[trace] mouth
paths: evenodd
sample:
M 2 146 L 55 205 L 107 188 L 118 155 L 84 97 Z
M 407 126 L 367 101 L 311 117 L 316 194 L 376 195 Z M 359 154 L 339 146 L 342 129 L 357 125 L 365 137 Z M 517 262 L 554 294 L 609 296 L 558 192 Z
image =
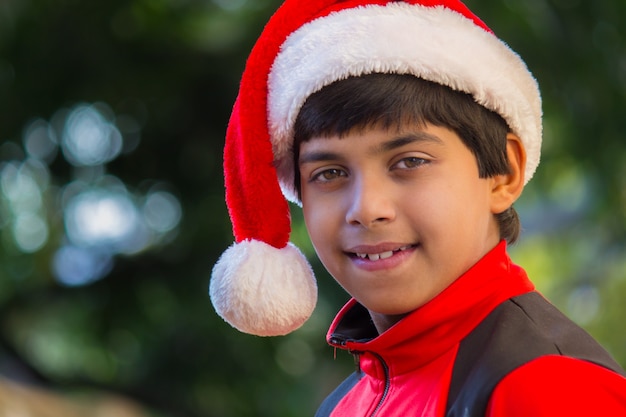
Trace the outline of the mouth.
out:
M 390 250 L 374 253 L 358 252 L 354 252 L 350 254 L 353 256 L 362 259 L 367 259 L 370 261 L 377 261 L 386 259 L 390 258 L 396 254 L 413 248 L 418 245 L 410 244 L 412 245 L 406 245 Z

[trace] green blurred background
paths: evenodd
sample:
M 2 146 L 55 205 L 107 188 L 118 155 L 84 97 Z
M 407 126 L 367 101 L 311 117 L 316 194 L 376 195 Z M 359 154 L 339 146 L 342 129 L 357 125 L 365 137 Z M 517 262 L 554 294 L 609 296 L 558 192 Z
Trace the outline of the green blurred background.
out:
M 320 302 L 311 320 L 299 331 L 285 337 L 261 338 L 238 333 L 216 316 L 207 295 L 211 266 L 233 239 L 223 197 L 221 158 L 224 133 L 247 54 L 266 21 L 279 4 L 278 0 L 0 0 L 0 376 L 82 402 L 106 392 L 135 401 L 146 415 L 168 417 L 225 416 L 311 416 L 320 400 L 354 367 L 350 355 L 327 348 L 324 337 L 329 322 L 347 297 L 317 263 L 296 207 L 293 240 L 309 254 L 319 280 Z M 626 170 L 626 28 L 626 3 L 622 0 L 505 0 L 488 2 L 473 0 L 466 3 L 523 57 L 538 79 L 543 92 L 545 129 L 542 165 L 517 205 L 524 226 L 523 239 L 510 251 L 548 298 L 601 341 L 622 365 L 626 365 Z

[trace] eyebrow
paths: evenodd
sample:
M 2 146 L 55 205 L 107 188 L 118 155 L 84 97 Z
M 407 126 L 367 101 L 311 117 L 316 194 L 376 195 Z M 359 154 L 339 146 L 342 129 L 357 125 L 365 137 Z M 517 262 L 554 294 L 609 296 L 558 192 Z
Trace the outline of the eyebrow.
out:
M 374 153 L 390 151 L 401 147 L 410 144 L 418 142 L 427 142 L 442 145 L 444 144 L 443 140 L 437 136 L 423 131 L 414 132 L 408 133 L 392 139 L 383 143 L 378 147 L 374 149 Z
M 417 142 L 427 142 L 442 145 L 445 143 L 438 137 L 426 132 L 419 131 L 401 135 L 383 143 L 372 149 L 371 153 L 375 154 L 387 152 Z M 341 155 L 333 152 L 325 151 L 312 151 L 300 155 L 298 161 L 299 165 L 316 162 L 340 159 Z
M 304 154 L 300 154 L 298 162 L 299 165 L 316 162 L 324 161 L 335 160 L 340 158 L 339 154 L 331 152 L 323 151 L 315 151 L 313 152 L 309 152 Z

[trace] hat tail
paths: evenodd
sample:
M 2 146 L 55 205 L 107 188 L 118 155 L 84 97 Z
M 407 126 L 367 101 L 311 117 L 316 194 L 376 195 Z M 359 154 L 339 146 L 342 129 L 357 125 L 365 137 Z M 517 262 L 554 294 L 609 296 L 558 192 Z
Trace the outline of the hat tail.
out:
M 251 120 L 256 115 L 252 111 L 242 118 L 240 112 L 240 97 L 235 104 L 229 125 L 224 151 L 224 169 L 226 192 L 226 200 L 232 222 L 236 242 L 248 239 L 259 240 L 279 249 L 287 245 L 291 229 L 288 203 L 283 196 L 278 182 L 268 130 L 259 127 L 264 125 L 267 117 L 263 116 L 263 125 Z
M 224 159 L 225 167 L 226 198 L 236 242 L 226 250 L 213 268 L 209 291 L 212 302 L 218 314 L 233 327 L 243 332 L 261 336 L 274 336 L 287 334 L 300 327 L 311 316 L 317 301 L 317 286 L 312 270 L 305 257 L 294 245 L 288 243 L 291 228 L 289 206 L 281 192 L 273 162 L 273 155 L 268 133 L 264 127 L 267 119 L 254 109 L 242 116 L 240 96 L 236 101 L 228 128 Z

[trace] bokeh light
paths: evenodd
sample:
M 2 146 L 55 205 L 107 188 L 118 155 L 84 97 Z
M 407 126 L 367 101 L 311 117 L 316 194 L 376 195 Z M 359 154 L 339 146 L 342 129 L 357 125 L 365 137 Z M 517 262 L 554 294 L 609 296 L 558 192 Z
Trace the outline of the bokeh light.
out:
M 68 237 L 72 243 L 78 246 L 106 248 L 113 252 L 117 252 L 124 246 L 126 241 L 137 231 L 138 217 L 137 210 L 127 193 L 103 189 L 94 188 L 86 191 L 74 197 L 65 209 L 65 224 Z
M 102 277 L 110 271 L 113 257 L 118 254 L 132 255 L 148 249 L 152 246 L 156 245 L 177 227 L 182 217 L 182 210 L 179 202 L 172 194 L 162 191 L 150 192 L 145 198 L 132 195 L 117 178 L 109 176 L 101 179 L 102 185 L 91 186 L 80 182 L 69 184 L 66 190 L 66 203 L 64 209 L 64 221 L 67 238 L 71 246 L 65 247 L 58 251 L 55 260 L 54 272 L 60 282 L 69 285 L 84 285 Z
M 14 213 L 38 210 L 42 204 L 42 191 L 27 164 L 23 164 L 15 162 L 12 162 L 5 165 L 0 174 L 0 182 L 3 194 L 7 199 Z
M 42 119 L 37 119 L 30 124 L 25 130 L 23 138 L 24 147 L 27 153 L 30 157 L 48 162 L 52 161 L 58 152 L 58 145 L 55 133 L 49 123 Z
M 10 231 L 10 241 L 5 235 L 3 242 L 22 253 L 34 253 L 43 249 L 52 237 L 54 224 L 61 218 L 63 235 L 54 237 L 57 245 L 63 242 L 54 252 L 51 267 L 54 276 L 62 285 L 73 286 L 86 285 L 103 278 L 112 270 L 116 255 L 134 255 L 161 243 L 175 232 L 183 216 L 180 202 L 173 194 L 164 190 L 167 186 L 154 181 L 156 185 L 145 193 L 132 190 L 118 177 L 108 172 L 106 165 L 123 153 L 133 152 L 139 144 L 141 126 L 133 117 L 126 114 L 116 115 L 106 103 L 80 103 L 70 108 L 59 109 L 48 122 L 41 118 L 33 119 L 24 127 L 21 147 L 11 141 L 0 146 L 0 219 L 0 228 Z M 49 164 L 55 161 L 60 150 L 72 169 L 71 174 L 73 179 L 60 188 L 50 183 Z M 59 205 L 49 205 L 56 200 Z M 46 212 L 52 208 L 59 211 Z
M 109 273 L 113 266 L 113 260 L 111 255 L 106 253 L 90 249 L 67 245 L 59 248 L 54 255 L 52 265 L 52 269 L 57 279 L 63 284 L 69 286 L 79 286 L 88 284 L 102 278 Z
M 18 246 L 23 252 L 30 253 L 35 252 L 43 247 L 47 241 L 49 232 L 46 221 L 38 214 L 31 212 L 25 212 L 18 215 L 17 216 L 13 225 L 13 231 L 15 240 Z
M 72 164 L 78 166 L 91 166 L 104 164 L 114 159 L 120 154 L 123 144 L 122 136 L 117 127 L 106 118 L 99 108 L 93 105 L 82 104 L 75 107 L 68 115 L 62 135 L 62 147 L 65 158 Z
M 48 167 L 33 159 L 28 159 L 23 162 L 13 161 L 0 165 L 0 194 L 1 212 L 4 218 L 0 223 L 0 227 L 10 226 L 14 244 L 20 252 L 31 253 L 38 251 L 47 243 L 49 236 L 49 229 L 46 218 L 46 211 L 43 201 L 43 194 L 47 191 L 49 180 Z
M 147 225 L 154 230 L 162 233 L 167 232 L 175 228 L 181 220 L 182 214 L 181 206 L 178 200 L 170 193 L 163 191 L 157 191 L 149 194 L 146 198 L 143 208 L 143 212 Z

